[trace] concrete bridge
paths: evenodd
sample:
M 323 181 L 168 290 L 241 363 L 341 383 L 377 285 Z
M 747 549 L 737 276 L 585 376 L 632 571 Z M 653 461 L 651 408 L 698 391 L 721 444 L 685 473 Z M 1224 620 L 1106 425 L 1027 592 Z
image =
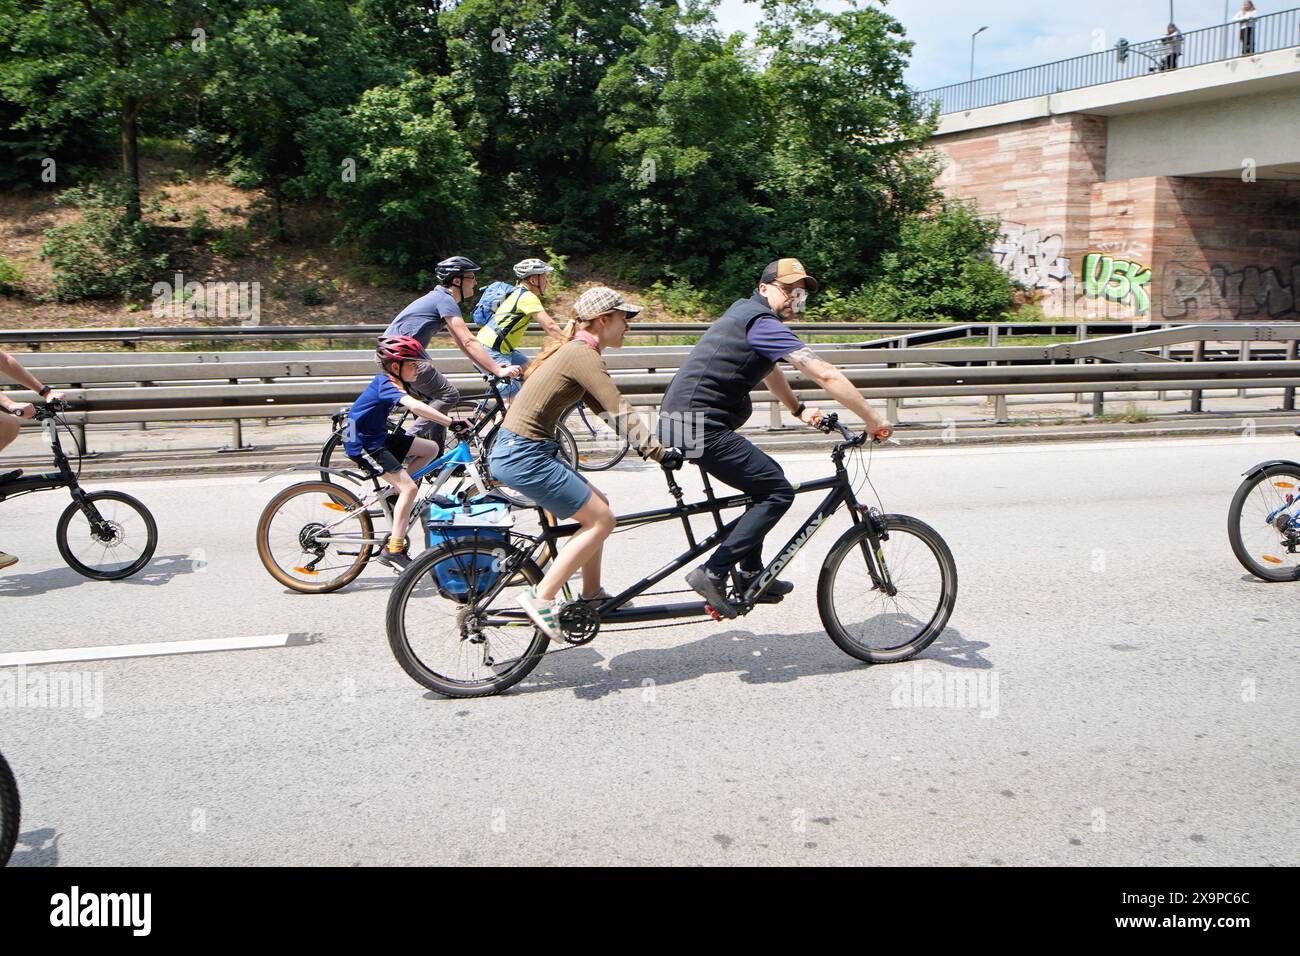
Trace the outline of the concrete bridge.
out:
M 939 183 L 947 195 L 976 200 L 982 211 L 1001 216 L 1005 230 L 993 254 L 1016 279 L 1039 292 L 1047 316 L 1170 319 L 1184 321 L 1300 319 L 1300 8 L 1257 18 L 1248 36 L 1235 24 L 1187 33 L 1175 61 L 1168 45 L 1156 40 L 923 93 L 940 107 L 940 123 L 932 143 L 948 163 Z

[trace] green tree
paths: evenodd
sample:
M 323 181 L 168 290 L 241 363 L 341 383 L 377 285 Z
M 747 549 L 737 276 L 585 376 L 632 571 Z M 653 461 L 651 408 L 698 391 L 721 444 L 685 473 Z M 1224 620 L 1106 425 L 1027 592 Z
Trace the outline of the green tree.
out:
M 140 218 L 139 140 L 141 124 L 151 111 L 163 112 L 167 103 L 197 86 L 204 68 L 205 37 L 215 30 L 223 5 L 196 0 L 79 0 L 75 2 L 25 2 L 21 0 L 0 0 L 0 39 L 11 53 L 0 61 L 0 91 L 25 112 L 18 124 L 25 129 L 60 128 L 79 122 L 97 123 L 111 115 L 117 127 L 127 220 L 133 222 Z
M 843 312 L 878 321 L 987 321 L 996 318 L 1014 302 L 1015 286 L 1007 272 L 994 262 L 988 252 L 1001 227 L 998 218 L 984 218 L 963 201 L 951 201 L 939 203 L 932 211 L 907 218 L 901 227 L 897 248 L 884 254 L 875 266 L 873 279 L 845 302 Z
M 762 123 L 761 81 L 743 52 L 743 34 L 724 39 L 716 32 L 708 5 L 691 4 L 680 17 L 674 7 L 648 13 L 646 41 L 612 65 L 597 90 L 618 166 L 618 189 L 613 194 L 619 241 L 636 250 L 652 281 L 666 272 L 695 283 L 713 283 L 732 257 L 745 259 L 751 236 L 760 231 L 766 211 L 757 200 L 757 185 L 768 162 L 769 148 L 754 132 Z
M 763 184 L 764 204 L 772 209 L 764 235 L 753 244 L 766 253 L 802 256 L 833 286 L 850 289 L 864 280 L 879 257 L 893 246 L 905 219 L 929 207 L 939 196 L 932 185 L 938 170 L 922 148 L 932 129 L 932 122 L 904 81 L 903 74 L 912 47 L 898 21 L 878 8 L 859 8 L 856 0 L 848 0 L 851 9 L 834 14 L 821 11 L 812 0 L 765 0 L 758 46 L 766 60 L 763 133 L 773 149 Z
M 243 183 L 264 185 L 273 200 L 276 236 L 286 238 L 283 209 L 284 183 L 305 171 L 300 140 L 307 116 L 321 108 L 347 107 L 375 80 L 397 78 L 395 70 L 378 66 L 347 7 L 333 0 L 291 0 L 272 7 L 254 6 L 240 11 L 221 35 L 212 38 L 208 51 L 210 68 L 204 88 L 196 138 L 200 145 L 243 173 Z
M 416 77 L 396 87 L 384 86 L 369 89 L 352 108 L 321 110 L 306 119 L 303 137 L 309 171 L 297 184 L 308 195 L 325 195 L 337 203 L 341 221 L 339 241 L 357 241 L 371 258 L 396 267 L 407 281 L 413 281 L 452 250 L 468 244 L 487 242 L 490 233 L 480 195 L 478 170 L 459 137 L 443 99 L 447 82 Z

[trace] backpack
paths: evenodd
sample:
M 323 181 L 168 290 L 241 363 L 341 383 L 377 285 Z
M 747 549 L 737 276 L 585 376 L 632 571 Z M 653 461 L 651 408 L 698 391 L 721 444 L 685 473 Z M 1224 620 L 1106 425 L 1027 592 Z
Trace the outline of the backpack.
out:
M 497 281 L 490 284 L 484 289 L 472 314 L 473 321 L 480 327 L 486 326 L 492 319 L 499 304 L 507 295 L 515 289 L 515 284 Z

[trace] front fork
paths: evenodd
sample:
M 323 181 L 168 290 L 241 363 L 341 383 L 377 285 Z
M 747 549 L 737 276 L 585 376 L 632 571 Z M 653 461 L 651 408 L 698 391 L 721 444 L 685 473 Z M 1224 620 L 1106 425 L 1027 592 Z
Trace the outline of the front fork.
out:
M 893 582 L 883 551 L 882 543 L 889 539 L 888 528 L 883 515 L 876 509 L 857 505 L 857 511 L 862 519 L 861 524 L 868 529 L 867 535 L 859 541 L 859 545 L 876 589 L 880 590 L 890 597 L 896 596 L 897 588 Z

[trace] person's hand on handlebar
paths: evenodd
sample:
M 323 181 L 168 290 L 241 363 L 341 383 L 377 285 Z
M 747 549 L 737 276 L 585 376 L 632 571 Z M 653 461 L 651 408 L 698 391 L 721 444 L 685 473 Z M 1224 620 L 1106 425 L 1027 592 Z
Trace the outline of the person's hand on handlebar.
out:
M 890 439 L 894 430 L 892 423 L 885 422 L 869 429 L 869 434 L 872 440 L 879 443 L 882 443 Z
M 498 378 L 507 379 L 513 379 L 519 377 L 522 373 L 524 369 L 520 366 L 511 364 L 509 365 L 499 365 L 496 373 Z
M 467 420 L 461 419 L 453 419 L 448 427 L 452 434 L 459 440 L 464 440 L 465 436 L 471 431 L 471 424 Z
M 669 447 L 663 453 L 660 458 L 659 463 L 663 469 L 670 471 L 680 470 L 684 462 L 684 454 L 680 449 L 673 447 Z
M 27 419 L 34 419 L 36 415 L 36 408 L 34 404 L 30 403 L 15 403 L 6 410 L 15 417 Z
M 818 408 L 810 406 L 806 406 L 798 417 L 801 422 L 815 428 L 820 426 L 823 416 L 823 412 Z

